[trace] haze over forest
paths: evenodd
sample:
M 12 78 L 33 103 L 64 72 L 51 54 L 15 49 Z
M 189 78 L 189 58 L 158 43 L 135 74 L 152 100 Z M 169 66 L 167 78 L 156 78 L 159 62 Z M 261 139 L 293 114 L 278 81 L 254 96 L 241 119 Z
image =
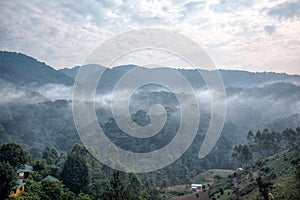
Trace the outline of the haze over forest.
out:
M 249 129 L 254 131 L 266 129 L 280 133 L 287 128 L 298 128 L 300 120 L 300 76 L 281 73 L 253 73 L 245 71 L 229 70 L 221 70 L 220 73 L 223 79 L 226 93 L 226 102 L 227 112 L 224 127 L 218 143 L 205 159 L 198 159 L 197 154 L 206 133 L 211 116 L 210 103 L 210 92 L 207 88 L 203 79 L 196 70 L 178 69 L 177 71 L 189 81 L 194 89 L 201 112 L 199 128 L 195 139 L 188 151 L 176 162 L 160 171 L 173 184 L 185 184 L 198 174 L 206 170 L 218 168 L 231 169 L 233 165 L 231 155 L 235 146 L 247 141 Z M 79 66 L 69 69 L 55 70 L 46 64 L 24 54 L 0 51 L 1 61 L 0 93 L 2 97 L 0 104 L 1 111 L 0 118 L 1 136 L 1 145 L 13 141 L 18 143 L 29 152 L 33 158 L 39 158 L 43 150 L 49 146 L 61 151 L 71 151 L 74 144 L 80 142 L 74 123 L 72 111 L 72 93 L 74 81 Z M 122 148 L 134 152 L 149 152 L 161 148 L 172 140 L 178 129 L 180 120 L 180 110 L 181 106 L 173 93 L 166 88 L 154 84 L 141 87 L 131 96 L 129 110 L 132 119 L 138 126 L 144 126 L 151 123 L 148 112 L 151 105 L 158 103 L 162 105 L 168 114 L 167 121 L 157 135 L 146 139 L 137 139 L 128 135 L 119 128 L 114 119 L 111 108 L 112 93 L 114 86 L 122 75 L 134 68 L 140 68 L 144 70 L 154 70 L 132 65 L 107 68 L 98 86 L 95 98 L 96 111 L 100 126 L 111 141 Z M 116 99 L 123 101 L 122 91 L 118 91 Z M 211 71 L 201 70 L 202 75 L 212 73 Z M 156 184 L 160 185 L 160 178 L 155 178 Z M 179 173 L 184 165 L 187 171 Z M 142 181 L 148 176 L 141 176 Z M 57 172 L 52 175 L 60 176 Z
M 11 1 L 0 1 L 0 199 L 33 200 L 99 200 L 163 200 L 170 199 L 174 200 L 275 199 L 300 199 L 300 37 L 300 0 L 227 1 L 219 0 L 208 1 L 146 0 L 141 1 L 105 0 L 59 1 Z M 131 49 L 113 60 L 111 66 L 102 66 L 98 64 L 129 47 L 141 44 L 147 48 Z M 216 123 L 222 124 L 222 108 L 223 104 L 226 109 L 220 136 L 207 133 L 218 133 Z M 92 92 L 96 75 L 103 71 L 103 75 Z M 206 149 L 213 148 L 205 156 L 199 157 L 203 145 Z M 155 48 L 160 43 L 174 49 Z M 189 67 L 196 59 L 201 66 Z M 138 155 L 148 155 L 138 161 Z M 97 135 L 103 129 L 104 137 Z M 183 137 L 177 137 L 183 129 Z M 134 86 L 145 81 L 150 83 Z M 161 33 L 157 39 L 156 31 Z M 178 38 L 185 38 L 183 43 Z M 90 73 L 86 78 L 84 72 Z M 189 143 L 191 135 L 194 139 Z

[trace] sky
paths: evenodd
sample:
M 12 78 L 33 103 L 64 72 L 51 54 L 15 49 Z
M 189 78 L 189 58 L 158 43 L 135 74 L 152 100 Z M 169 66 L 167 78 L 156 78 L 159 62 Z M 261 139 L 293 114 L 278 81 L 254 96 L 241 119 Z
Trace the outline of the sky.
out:
M 30 0 L 26 1 L 20 0 L 12 0 L 8 1 L 0 1 L 0 50 L 25 53 L 57 69 L 81 65 L 88 56 L 95 48 L 108 39 L 123 32 L 135 29 L 149 27 L 167 29 L 184 35 L 193 40 L 205 50 L 217 68 L 256 71 L 265 71 L 284 72 L 290 74 L 300 74 L 300 1 L 282 0 L 217 0 L 204 1 L 158 0 L 94 0 L 58 1 Z

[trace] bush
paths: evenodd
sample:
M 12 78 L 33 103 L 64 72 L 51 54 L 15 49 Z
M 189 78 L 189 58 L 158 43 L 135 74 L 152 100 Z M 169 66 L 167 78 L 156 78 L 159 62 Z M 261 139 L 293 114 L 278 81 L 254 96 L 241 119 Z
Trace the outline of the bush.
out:
M 214 178 L 218 180 L 222 179 L 223 178 L 219 175 L 215 175 Z
M 221 187 L 219 191 L 222 196 L 224 193 L 223 187 L 222 189 Z

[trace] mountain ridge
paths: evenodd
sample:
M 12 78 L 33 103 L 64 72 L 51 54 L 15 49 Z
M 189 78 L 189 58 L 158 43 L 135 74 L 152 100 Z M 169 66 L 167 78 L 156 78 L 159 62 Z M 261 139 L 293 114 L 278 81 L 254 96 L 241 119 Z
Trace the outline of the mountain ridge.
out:
M 253 87 L 261 85 L 274 83 L 277 82 L 285 82 L 300 83 L 300 75 L 290 75 L 285 73 L 269 72 L 252 72 L 240 70 L 228 70 L 220 69 L 219 72 L 221 76 L 226 87 Z M 206 84 L 201 76 L 204 75 L 204 76 L 208 75 L 208 76 L 212 73 L 216 71 L 215 69 L 211 71 L 202 69 L 197 70 L 193 69 L 174 69 L 183 75 L 194 85 L 199 81 L 201 82 L 201 85 Z M 106 71 L 108 73 L 119 73 L 123 74 L 128 71 L 134 67 L 139 67 L 143 68 L 145 67 L 133 65 L 122 65 L 111 68 L 107 68 Z M 74 79 L 75 79 L 77 73 L 81 66 L 76 66 L 72 68 L 66 68 L 58 70 L 59 71 Z M 198 74 L 198 70 L 201 74 Z M 152 69 L 150 68 L 145 68 L 146 69 Z
M 2 82 L 7 82 L 12 83 L 19 86 L 30 85 L 41 85 L 50 83 L 55 84 L 73 85 L 73 80 L 62 73 L 56 70 L 50 66 L 42 62 L 41 62 L 34 58 L 21 53 L 2 51 L 0 51 L 0 70 Z
M 25 54 L 6 51 L 0 51 L 0 74 L 1 72 L 0 82 L 10 82 L 19 85 L 19 86 L 31 84 L 46 84 L 50 83 L 59 84 L 63 84 L 69 86 L 73 85 L 75 78 L 77 72 L 81 66 L 76 66 L 72 68 L 66 68 L 57 70 L 50 66 L 32 57 Z M 269 72 L 252 72 L 241 70 L 228 70 L 220 69 L 219 72 L 223 80 L 225 87 L 252 87 L 277 82 L 291 82 L 295 84 L 300 84 L 300 75 L 290 75 L 285 73 Z M 194 85 L 198 87 L 205 85 L 205 83 L 201 75 L 208 75 L 214 71 L 199 69 L 201 76 L 192 69 L 175 69 L 183 75 Z M 110 81 L 119 78 L 134 67 L 139 67 L 141 66 L 132 65 L 122 65 L 111 68 L 107 68 L 107 75 L 114 77 L 105 78 L 105 81 Z

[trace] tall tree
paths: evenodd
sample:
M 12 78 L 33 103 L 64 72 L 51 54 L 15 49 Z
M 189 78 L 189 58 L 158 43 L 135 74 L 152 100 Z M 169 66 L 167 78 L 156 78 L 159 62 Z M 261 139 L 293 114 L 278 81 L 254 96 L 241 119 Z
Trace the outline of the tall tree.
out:
M 111 180 L 110 179 L 110 184 L 109 191 L 106 191 L 105 194 L 105 198 L 113 200 L 125 200 L 130 199 L 130 197 L 126 187 L 126 185 L 122 180 L 121 182 L 120 176 L 120 172 L 116 170 L 113 172 L 113 176 Z
M 138 176 L 134 173 L 130 173 L 129 176 L 129 184 L 128 189 L 130 197 L 130 199 L 137 199 L 142 196 L 142 185 L 141 181 Z
M 263 180 L 263 178 L 262 177 L 258 177 L 256 180 L 259 188 L 259 192 L 263 195 L 264 199 L 265 200 L 269 200 L 269 192 L 272 187 L 272 183 L 268 181 Z
M 71 191 L 78 194 L 82 191 L 84 192 L 88 190 L 87 186 L 89 185 L 89 171 L 85 158 L 83 157 L 84 153 L 81 151 L 86 151 L 86 150 L 83 145 L 79 144 L 75 144 L 73 148 L 69 154 L 62 171 L 61 175 L 63 182 L 66 186 L 70 188 Z
M 247 138 L 248 142 L 253 142 L 254 140 L 254 135 L 252 131 L 250 130 L 247 135 Z
M 5 161 L 3 162 L 8 162 L 11 166 L 15 168 L 22 164 L 25 164 L 28 160 L 29 162 L 30 158 L 27 152 L 24 151 L 19 144 L 13 143 L 9 143 L 2 145 L 0 148 L 0 162 Z
M 165 178 L 163 179 L 162 180 L 161 184 L 161 188 L 166 194 L 166 190 L 168 186 L 168 180 L 169 179 Z
M 58 164 L 57 163 L 59 159 L 59 153 L 56 149 L 55 147 L 51 147 L 47 146 L 44 151 L 43 154 L 43 159 L 45 159 L 48 165 L 54 164 Z
M 294 146 L 299 145 L 300 141 L 300 127 L 297 127 L 296 130 L 294 130 L 290 128 L 284 130 L 282 134 L 283 139 L 287 141 L 290 146 Z
M 243 145 L 242 152 L 242 161 L 246 164 L 244 165 L 248 166 L 249 162 L 252 158 L 252 153 L 248 145 L 246 144 L 247 145 Z
M 254 138 L 255 138 L 254 144 L 253 147 L 254 150 L 258 156 L 258 158 L 263 158 L 272 155 L 276 153 L 280 150 L 279 145 L 278 134 L 277 134 L 274 132 L 269 132 L 269 130 L 268 129 L 264 129 L 263 132 L 257 131 L 257 132 Z
M 8 163 L 6 162 L 0 162 L 0 199 L 6 199 L 8 196 L 10 192 L 12 187 L 15 185 L 15 181 L 16 177 L 14 168 Z
M 244 145 L 241 144 L 237 146 L 236 145 L 232 154 L 232 159 L 236 162 L 244 166 L 246 166 L 250 163 L 249 162 L 253 157 L 252 152 L 248 144 L 244 144 Z
M 62 200 L 63 194 L 63 186 L 61 182 L 59 181 L 42 181 L 41 185 L 42 185 L 41 199 L 46 200 Z

